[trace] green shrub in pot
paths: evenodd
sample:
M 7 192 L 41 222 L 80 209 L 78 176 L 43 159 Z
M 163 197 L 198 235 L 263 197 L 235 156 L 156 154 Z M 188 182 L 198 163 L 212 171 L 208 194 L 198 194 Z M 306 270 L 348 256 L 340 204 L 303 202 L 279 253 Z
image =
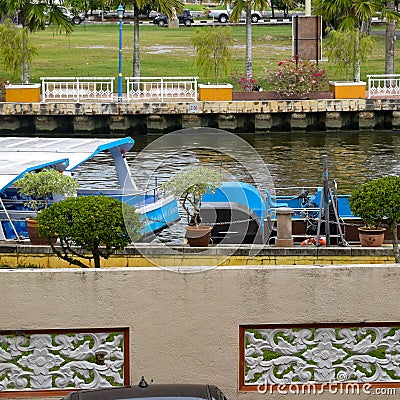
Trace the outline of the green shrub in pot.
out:
M 76 180 L 70 176 L 65 175 L 54 169 L 50 168 L 46 168 L 38 172 L 32 171 L 26 174 L 15 183 L 16 188 L 18 188 L 19 194 L 28 197 L 24 205 L 33 209 L 36 213 L 42 209 L 48 207 L 52 200 L 52 195 L 60 195 L 73 196 L 77 194 L 78 184 Z
M 366 228 L 376 229 L 383 225 L 389 226 L 396 263 L 400 263 L 400 258 L 398 242 L 397 226 L 400 220 L 400 176 L 386 176 L 362 184 L 352 191 L 350 199 L 350 207 L 353 214 L 360 217 L 364 222 Z

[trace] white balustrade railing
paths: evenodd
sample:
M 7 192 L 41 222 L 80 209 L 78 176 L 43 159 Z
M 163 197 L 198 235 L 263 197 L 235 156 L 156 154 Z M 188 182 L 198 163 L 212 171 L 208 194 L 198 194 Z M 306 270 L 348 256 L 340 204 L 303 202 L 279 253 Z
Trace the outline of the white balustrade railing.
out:
M 380 75 L 368 75 L 368 98 L 377 97 L 395 97 L 400 96 L 400 74 L 382 74 Z
M 91 100 L 114 101 L 114 95 L 113 89 L 115 77 L 46 77 L 44 78 L 40 78 L 42 82 L 42 100 L 43 102 L 47 101 L 70 100 L 77 102 L 85 100 Z
M 130 77 L 126 78 L 127 83 L 127 100 L 129 101 L 133 100 L 154 99 L 162 101 L 169 99 L 190 99 L 197 100 L 197 83 L 198 77 Z

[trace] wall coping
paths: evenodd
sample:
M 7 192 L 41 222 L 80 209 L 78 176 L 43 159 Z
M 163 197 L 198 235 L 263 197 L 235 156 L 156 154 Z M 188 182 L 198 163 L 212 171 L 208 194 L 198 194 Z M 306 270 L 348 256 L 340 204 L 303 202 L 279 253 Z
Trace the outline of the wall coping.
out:
M 70 101 L 41 103 L 20 103 L 0 102 L 0 115 L 17 117 L 21 115 L 26 116 L 53 116 L 57 115 L 76 116 L 91 116 L 104 115 L 115 116 L 139 114 L 193 114 L 190 107 L 194 104 L 198 105 L 196 114 L 225 113 L 229 114 L 240 113 L 263 113 L 323 112 L 331 112 L 350 111 L 354 112 L 387 110 L 398 111 L 400 104 L 400 98 L 382 99 L 372 99 L 361 98 L 357 99 L 318 99 L 312 100 L 308 99 L 300 100 L 243 100 L 221 101 L 168 101 L 160 102 L 155 100 L 124 102 L 120 103 L 110 102 L 95 102 L 83 101 L 78 103 Z
M 339 257 L 358 256 L 369 256 L 373 257 L 386 256 L 393 256 L 393 250 L 391 245 L 385 245 L 381 247 L 341 246 L 331 246 L 327 247 L 321 246 L 305 246 L 281 247 L 258 245 L 236 245 L 210 246 L 206 248 L 197 248 L 186 245 L 159 245 L 137 244 L 128 246 L 123 250 L 115 255 L 124 256 L 151 255 L 167 256 L 178 253 L 185 255 L 195 255 L 200 256 L 206 252 L 208 257 L 213 256 L 227 256 L 231 255 L 236 256 L 255 257 L 272 256 L 330 256 L 334 255 Z M 53 254 L 50 246 L 41 246 L 26 244 L 10 244 L 0 244 L 0 254 L 42 254 L 44 255 Z

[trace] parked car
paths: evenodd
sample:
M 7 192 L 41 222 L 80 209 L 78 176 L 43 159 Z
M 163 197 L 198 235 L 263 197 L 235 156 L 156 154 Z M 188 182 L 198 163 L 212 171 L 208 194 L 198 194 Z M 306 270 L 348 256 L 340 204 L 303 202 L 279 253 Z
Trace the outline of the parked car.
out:
M 68 394 L 63 400 L 121 400 L 128 399 L 130 400 L 139 399 L 176 400 L 186 399 L 205 400 L 226 400 L 226 397 L 218 387 L 212 385 L 200 384 L 152 384 L 148 385 L 144 380 L 137 386 L 128 386 L 76 391 Z
M 227 23 L 232 12 L 232 9 L 228 6 L 227 5 L 226 10 L 215 10 L 209 9 L 207 12 L 207 16 L 208 18 L 212 18 L 218 20 L 218 22 L 223 23 Z M 263 18 L 261 12 L 252 10 L 251 13 L 251 19 L 252 23 L 256 23 L 261 19 Z M 241 18 L 245 19 L 247 17 L 246 16 L 245 12 L 242 12 Z
M 104 19 L 119 19 L 119 15 L 117 10 L 107 10 L 109 11 L 104 11 L 103 16 Z M 124 10 L 123 15 L 123 19 L 133 19 L 134 17 L 134 11 Z
M 189 9 L 184 9 L 186 10 L 183 10 L 182 14 L 177 15 L 179 22 L 179 24 L 187 26 L 191 26 L 191 24 L 195 22 L 194 21 L 193 17 Z M 168 17 L 164 14 L 160 14 L 153 19 L 153 23 L 158 25 L 161 26 L 166 26 L 168 23 Z
M 85 14 L 83 13 L 76 14 L 72 13 L 69 9 L 63 6 L 60 6 L 60 10 L 61 9 L 63 14 L 71 19 L 74 24 L 77 25 L 81 24 L 81 22 L 85 20 Z

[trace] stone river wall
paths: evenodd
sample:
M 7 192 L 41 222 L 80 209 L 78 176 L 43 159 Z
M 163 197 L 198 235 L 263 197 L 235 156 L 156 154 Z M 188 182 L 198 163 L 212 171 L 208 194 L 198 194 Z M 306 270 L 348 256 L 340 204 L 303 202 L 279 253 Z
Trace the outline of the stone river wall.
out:
M 280 100 L 213 102 L 144 102 L 116 103 L 74 103 L 70 102 L 60 103 L 0 103 L 0 134 L 6 135 L 23 133 L 44 134 L 53 134 L 69 132 L 76 134 L 125 134 L 130 131 L 139 134 L 154 134 L 167 133 L 180 129 L 196 127 L 211 127 L 238 133 L 258 133 L 304 131 L 330 131 L 351 130 L 400 129 L 400 99 L 317 99 L 315 100 Z

